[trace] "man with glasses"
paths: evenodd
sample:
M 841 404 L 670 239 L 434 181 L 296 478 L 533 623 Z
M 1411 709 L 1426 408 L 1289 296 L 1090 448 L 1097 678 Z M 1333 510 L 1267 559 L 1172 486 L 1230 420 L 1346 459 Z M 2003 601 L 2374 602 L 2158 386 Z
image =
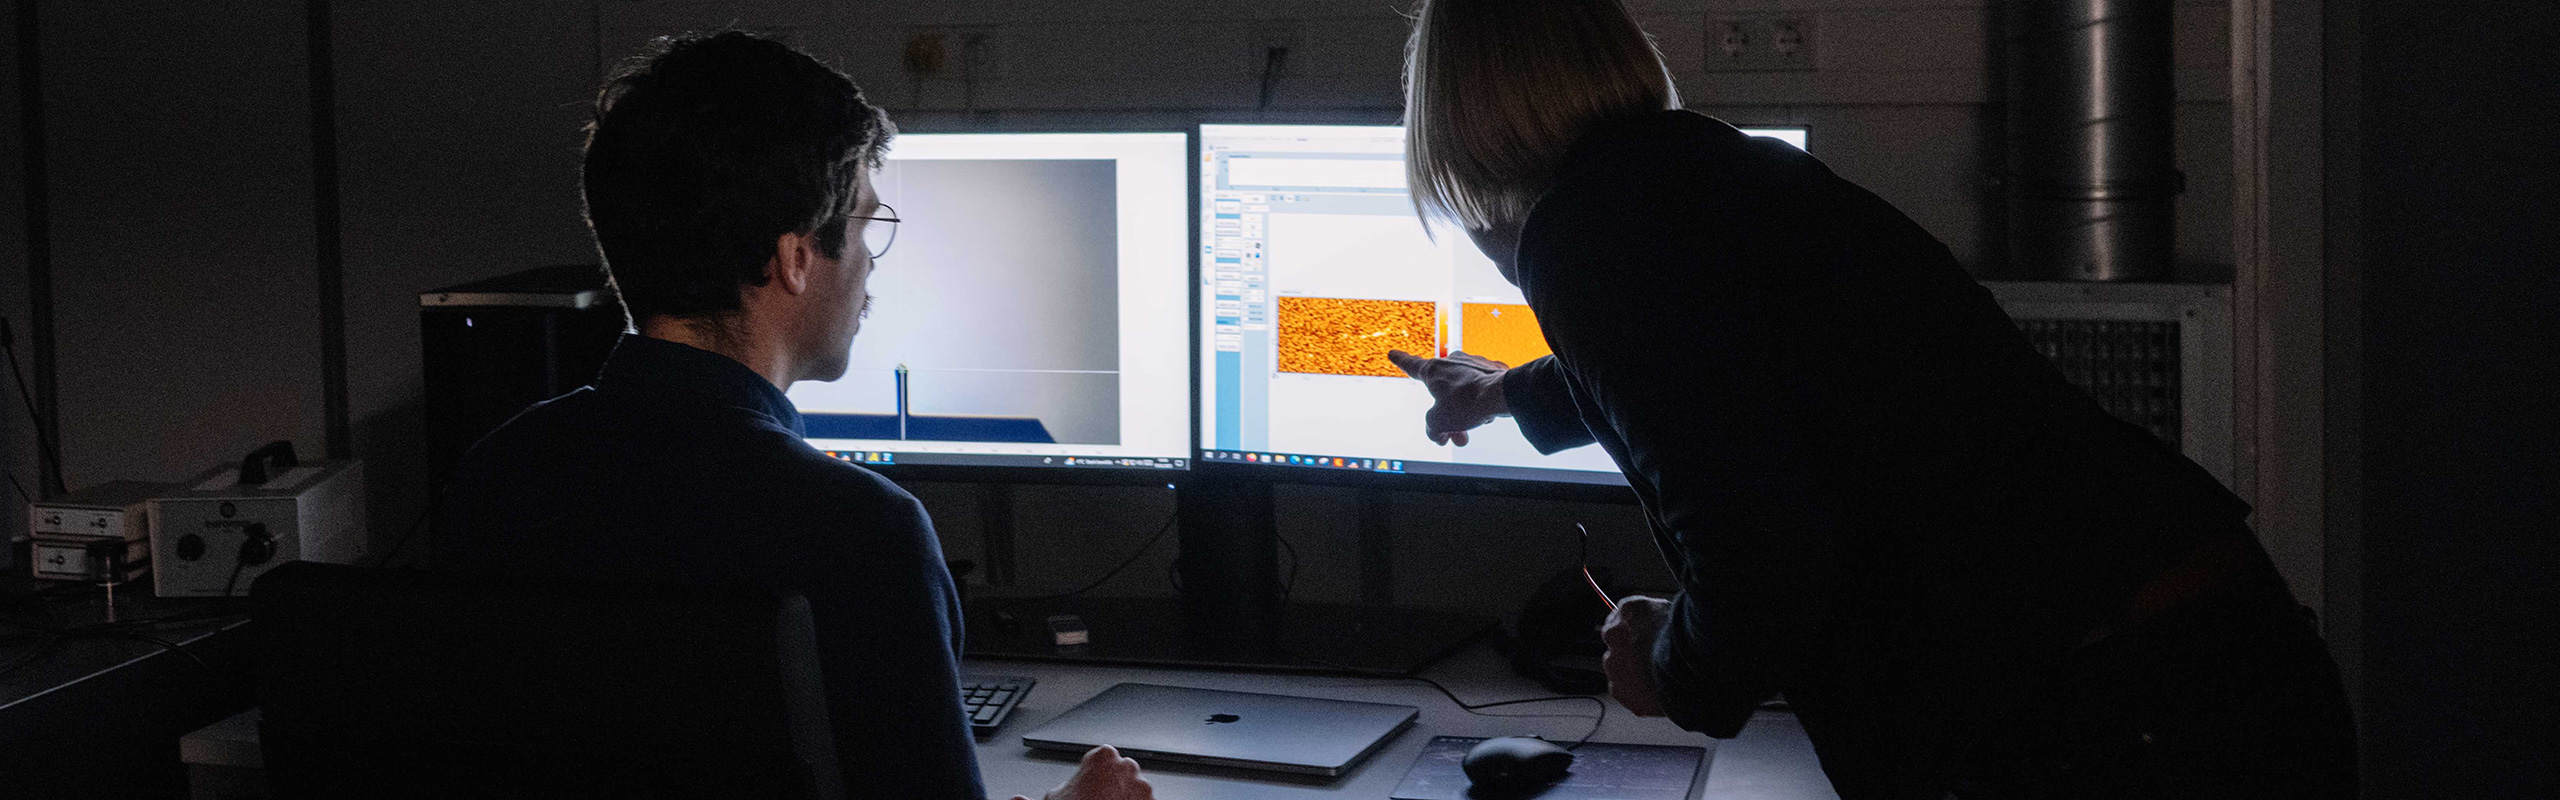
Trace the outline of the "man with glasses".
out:
M 459 467 L 445 502 L 433 567 L 476 572 L 657 583 L 748 584 L 803 594 L 811 605 L 826 695 L 849 797 L 980 799 L 984 794 L 957 692 L 962 623 L 957 594 L 929 518 L 913 496 L 872 472 L 827 456 L 804 443 L 799 414 L 783 392 L 796 381 L 841 378 L 868 302 L 866 279 L 895 239 L 896 211 L 878 203 L 869 179 L 894 128 L 844 75 L 779 43 L 735 32 L 661 41 L 602 87 L 584 156 L 583 183 L 589 224 L 632 323 L 595 383 L 529 409 L 475 445 Z M 1076 775 L 1050 797 L 1095 800 L 1150 797 L 1134 763 L 1105 746 L 1088 753 Z

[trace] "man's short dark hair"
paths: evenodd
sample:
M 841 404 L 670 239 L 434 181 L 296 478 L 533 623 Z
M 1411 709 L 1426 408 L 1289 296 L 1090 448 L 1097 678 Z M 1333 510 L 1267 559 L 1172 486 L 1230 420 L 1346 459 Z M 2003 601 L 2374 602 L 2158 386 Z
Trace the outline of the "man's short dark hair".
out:
M 764 285 L 777 238 L 786 233 L 816 234 L 821 252 L 841 258 L 846 218 L 853 212 L 862 171 L 877 167 L 893 127 L 846 75 L 782 43 L 734 31 L 663 38 L 624 65 L 600 90 L 584 153 L 582 175 L 586 215 L 614 284 L 633 318 L 711 316 L 739 309 L 741 285 Z

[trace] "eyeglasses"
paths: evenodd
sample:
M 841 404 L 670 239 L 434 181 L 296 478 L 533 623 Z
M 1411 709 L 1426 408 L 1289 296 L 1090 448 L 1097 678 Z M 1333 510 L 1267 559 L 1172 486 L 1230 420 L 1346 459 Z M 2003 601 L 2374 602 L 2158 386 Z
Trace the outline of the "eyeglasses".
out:
M 896 239 L 897 225 L 902 221 L 896 216 L 895 208 L 882 202 L 878 207 L 882 213 L 874 216 L 852 216 L 851 219 L 865 220 L 868 224 L 863 226 L 864 245 L 871 258 L 878 259 L 884 256 Z

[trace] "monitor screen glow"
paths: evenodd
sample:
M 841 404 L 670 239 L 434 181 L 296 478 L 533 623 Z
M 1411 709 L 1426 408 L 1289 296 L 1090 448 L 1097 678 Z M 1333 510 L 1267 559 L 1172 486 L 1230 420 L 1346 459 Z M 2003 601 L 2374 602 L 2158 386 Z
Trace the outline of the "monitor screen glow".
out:
M 1201 178 L 1195 202 L 1200 224 L 1200 458 L 1209 463 L 1599 485 L 1624 485 L 1615 463 L 1596 445 L 1540 455 L 1508 416 L 1472 431 L 1468 445 L 1434 444 L 1424 435 L 1423 415 L 1433 402 L 1425 388 L 1386 361 L 1389 349 L 1429 356 L 1464 351 L 1516 366 L 1546 354 L 1545 340 L 1522 296 L 1459 231 L 1442 229 L 1427 234 L 1411 208 L 1404 175 L 1402 128 L 1393 126 L 1208 125 L 1201 128 Z M 1758 128 L 1748 131 L 1804 147 L 1804 129 Z
M 1187 140 L 1179 133 L 1043 134 L 910 134 L 896 137 L 874 182 L 881 201 L 903 222 L 868 283 L 874 299 L 839 381 L 798 383 L 790 391 L 812 445 L 844 460 L 870 464 L 1117 469 L 1184 469 L 1193 457 L 1188 408 Z

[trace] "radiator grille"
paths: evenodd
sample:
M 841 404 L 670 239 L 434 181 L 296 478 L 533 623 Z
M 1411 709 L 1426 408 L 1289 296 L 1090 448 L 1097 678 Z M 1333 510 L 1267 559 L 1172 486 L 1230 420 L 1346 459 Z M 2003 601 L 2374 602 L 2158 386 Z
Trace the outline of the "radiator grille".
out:
M 2026 336 L 2073 384 L 2089 392 L 2110 414 L 2146 429 L 2174 447 L 2181 443 L 2181 378 L 2179 326 L 2177 322 L 2046 319 L 2028 319 L 2017 322 Z

